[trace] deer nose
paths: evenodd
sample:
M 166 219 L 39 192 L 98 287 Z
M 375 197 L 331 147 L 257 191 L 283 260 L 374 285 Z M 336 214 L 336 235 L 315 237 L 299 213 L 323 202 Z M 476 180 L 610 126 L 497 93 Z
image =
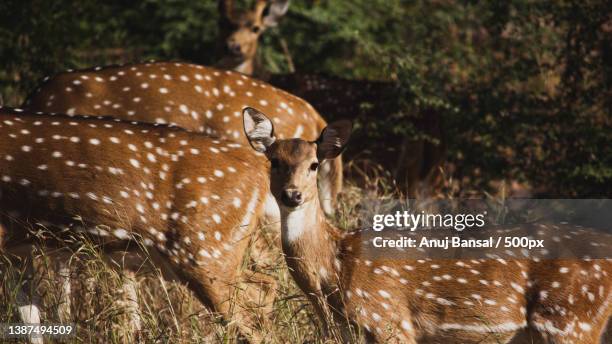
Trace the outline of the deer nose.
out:
M 228 43 L 228 48 L 230 52 L 237 55 L 241 54 L 241 48 L 240 44 L 234 41 L 235 40 L 230 40 Z
M 296 207 L 302 204 L 303 200 L 302 194 L 300 191 L 293 189 L 285 189 L 282 194 L 281 199 L 282 203 L 286 206 L 291 207 Z

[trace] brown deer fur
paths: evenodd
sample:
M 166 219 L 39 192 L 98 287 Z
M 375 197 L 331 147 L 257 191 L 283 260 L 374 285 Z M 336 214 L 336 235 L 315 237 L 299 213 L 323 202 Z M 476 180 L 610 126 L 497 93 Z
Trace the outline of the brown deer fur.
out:
M 242 143 L 247 142 L 241 134 L 242 122 L 240 113 L 245 106 L 258 106 L 272 113 L 278 137 L 301 137 L 307 140 L 314 140 L 326 122 L 312 106 L 303 100 L 277 88 L 239 73 L 183 63 L 159 62 L 119 66 L 101 67 L 85 70 L 62 73 L 48 79 L 29 97 L 24 106 L 27 110 L 73 114 L 108 115 L 123 119 L 154 123 L 165 123 Z M 341 157 L 321 169 L 322 202 L 328 215 L 333 213 L 335 202 L 342 185 L 342 168 Z
M 43 224 L 62 238 L 78 230 L 91 235 L 104 246 L 121 245 L 135 238 L 141 241 L 147 249 L 157 252 L 168 262 L 174 273 L 182 279 L 203 303 L 213 310 L 230 316 L 232 289 L 240 283 L 240 267 L 251 234 L 261 213 L 268 190 L 265 160 L 253 154 L 251 149 L 230 141 L 218 140 L 180 129 L 156 125 L 138 124 L 116 120 L 36 114 L 3 108 L 0 112 L 0 222 L 3 250 L 10 253 L 12 248 L 28 243 L 30 239 L 28 228 Z M 239 310 L 234 310 L 233 318 L 238 320 L 245 332 L 250 332 L 248 315 Z

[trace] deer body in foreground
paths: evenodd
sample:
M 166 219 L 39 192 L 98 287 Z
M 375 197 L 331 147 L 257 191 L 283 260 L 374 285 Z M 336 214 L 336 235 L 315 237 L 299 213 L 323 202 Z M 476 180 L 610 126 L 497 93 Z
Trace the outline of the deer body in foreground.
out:
M 276 26 L 280 18 L 287 12 L 289 5 L 289 0 L 257 0 L 251 10 L 242 12 L 235 11 L 232 0 L 218 0 L 219 17 L 219 28 L 220 33 L 218 45 L 223 57 L 217 64 L 218 68 L 231 69 L 249 75 L 254 74 L 255 62 L 259 36 L 267 29 Z
M 288 266 L 298 285 L 311 300 L 321 319 L 331 314 L 332 319 L 347 329 L 347 321 L 364 329 L 369 338 L 377 342 L 431 343 L 508 343 L 526 332 L 549 343 L 596 343 L 612 313 L 612 261 L 604 259 L 578 260 L 479 259 L 475 260 L 387 259 L 361 257 L 364 246 L 362 232 L 344 234 L 327 222 L 321 210 L 317 194 L 315 173 L 321 161 L 335 157 L 346 145 L 351 129 L 350 121 L 331 123 L 314 143 L 298 139 L 278 140 L 274 135 L 272 122 L 256 110 L 248 108 L 243 112 L 245 132 L 255 150 L 265 153 L 271 163 L 270 186 L 281 210 L 281 231 L 282 245 Z
M 260 81 L 238 73 L 184 63 L 159 62 L 108 67 L 62 73 L 47 80 L 24 104 L 24 108 L 35 111 L 88 115 L 109 115 L 121 119 L 169 124 L 246 144 L 242 131 L 241 110 L 247 106 L 258 106 L 273 113 L 272 117 L 279 137 L 299 137 L 313 141 L 327 123 L 311 105 L 301 99 Z M 322 203 L 327 214 L 332 214 L 337 195 L 340 191 L 342 183 L 342 161 L 338 158 L 323 165 L 320 175 Z
M 268 187 L 265 162 L 239 143 L 217 140 L 176 128 L 119 121 L 55 115 L 33 114 L 17 110 L 0 109 L 0 241 L 4 253 L 10 254 L 12 250 L 30 243 L 27 227 L 43 224 L 61 238 L 77 231 L 84 231 L 106 246 L 125 246 L 125 242 L 137 239 L 149 250 L 159 253 L 175 275 L 185 283 L 206 306 L 231 318 L 232 289 L 240 283 L 240 267 L 252 230 L 261 214 Z M 250 333 L 248 321 L 240 311 L 234 311 L 233 317 L 238 319 L 245 335 Z

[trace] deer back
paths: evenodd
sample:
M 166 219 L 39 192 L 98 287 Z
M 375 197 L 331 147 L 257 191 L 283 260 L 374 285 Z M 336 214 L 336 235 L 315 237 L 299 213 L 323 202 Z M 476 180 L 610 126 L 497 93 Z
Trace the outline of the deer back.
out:
M 242 252 L 248 236 L 261 212 L 268 189 L 265 161 L 240 144 L 217 140 L 176 128 L 98 119 L 53 115 L 33 114 L 2 109 L 0 113 L 0 203 L 3 210 L 2 224 L 8 228 L 15 228 L 14 224 L 24 225 L 43 224 L 56 230 L 83 230 L 102 240 L 119 241 L 137 237 L 146 245 L 157 249 L 171 258 L 173 262 L 193 268 L 211 263 L 222 264 L 222 259 L 231 259 Z M 23 230 L 7 234 L 4 241 L 8 245 L 26 237 Z
M 91 115 L 111 115 L 117 118 L 154 123 L 172 124 L 193 131 L 202 132 L 243 143 L 241 111 L 245 106 L 255 106 L 267 110 L 276 125 L 278 135 L 287 138 L 298 137 L 308 140 L 315 140 L 319 132 L 327 124 L 312 106 L 303 100 L 263 82 L 232 71 L 224 71 L 202 66 L 183 63 L 159 62 L 119 66 L 99 67 L 87 70 L 66 72 L 47 79 L 29 98 L 24 105 L 29 110 L 36 111 Z

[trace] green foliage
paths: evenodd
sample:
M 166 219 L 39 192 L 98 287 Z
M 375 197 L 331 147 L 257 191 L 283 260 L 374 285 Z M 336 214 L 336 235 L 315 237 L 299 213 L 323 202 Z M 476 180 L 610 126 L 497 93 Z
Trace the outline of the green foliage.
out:
M 418 135 L 408 118 L 424 109 L 433 109 L 444 115 L 450 158 L 458 178 L 468 177 L 472 187 L 487 186 L 488 180 L 504 178 L 528 181 L 534 188 L 550 195 L 581 196 L 612 196 L 612 124 L 611 113 L 612 5 L 604 0 L 533 1 L 529 0 L 482 2 L 451 0 L 434 1 L 378 0 L 333 1 L 317 0 L 294 0 L 287 15 L 277 28 L 269 29 L 262 37 L 258 56 L 262 66 L 273 73 L 288 72 L 287 52 L 282 49 L 283 42 L 298 72 L 323 73 L 348 78 L 386 80 L 396 85 L 382 101 L 393 103 L 391 120 L 369 123 L 374 136 L 397 135 Z M 0 3 L 0 90 L 6 103 L 16 105 L 45 75 L 67 68 L 146 59 L 181 59 L 208 65 L 220 58 L 213 54 L 217 30 L 216 1 L 159 0 L 94 2 L 90 0 L 25 1 L 9 0 Z
M 0 86 L 6 103 L 15 105 L 45 76 L 70 68 L 82 68 L 100 64 L 107 64 L 152 59 L 184 59 L 200 63 L 212 64 L 216 59 L 212 53 L 217 35 L 217 7 L 214 1 L 154 0 L 131 2 L 115 0 L 102 2 L 61 0 L 52 1 L 36 0 L 10 0 L 0 2 L 0 63 L 3 67 L 0 73 Z

